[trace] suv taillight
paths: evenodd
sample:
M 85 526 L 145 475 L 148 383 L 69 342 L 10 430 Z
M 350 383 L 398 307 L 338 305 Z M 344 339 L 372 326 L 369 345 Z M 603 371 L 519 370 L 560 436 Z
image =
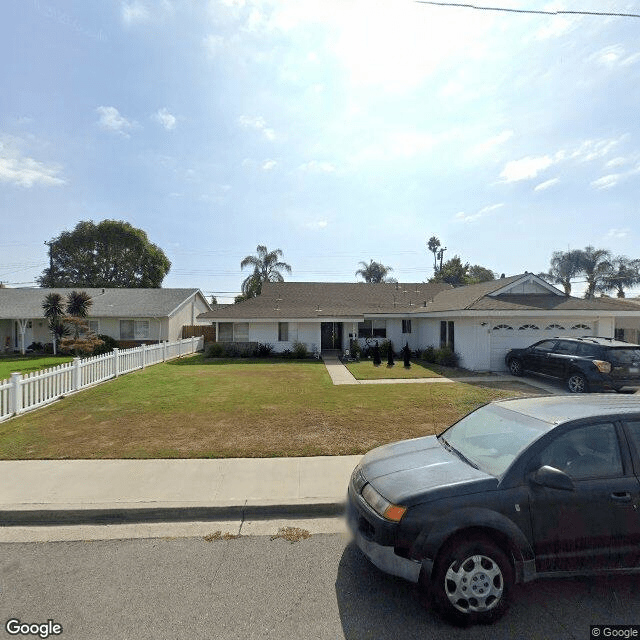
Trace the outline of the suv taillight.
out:
M 607 361 L 597 360 L 592 360 L 593 364 L 597 367 L 600 372 L 603 373 L 607 374 L 611 372 L 612 367 L 611 363 Z

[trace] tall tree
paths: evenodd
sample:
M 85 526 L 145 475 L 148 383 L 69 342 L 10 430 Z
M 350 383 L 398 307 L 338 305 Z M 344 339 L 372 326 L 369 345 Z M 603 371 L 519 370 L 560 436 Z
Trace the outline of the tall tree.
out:
M 258 255 L 250 255 L 245 257 L 241 262 L 241 270 L 248 266 L 253 266 L 253 273 L 244 280 L 242 284 L 242 294 L 246 299 L 260 295 L 262 289 L 262 285 L 266 282 L 284 282 L 284 278 L 281 271 L 292 272 L 291 266 L 279 259 L 283 257 L 283 251 L 279 249 L 269 251 L 265 245 L 258 245 L 256 250 Z
M 49 242 L 50 266 L 44 270 L 38 281 L 41 287 L 108 287 L 155 288 L 160 287 L 171 266 L 171 262 L 160 248 L 149 241 L 145 232 L 124 221 L 105 220 L 96 224 L 92 221 L 83 221 L 77 224 L 73 231 L 65 231 Z
M 605 249 L 596 249 L 592 246 L 587 246 L 580 253 L 579 263 L 581 272 L 585 274 L 587 281 L 587 287 L 584 298 L 594 298 L 596 290 L 601 288 L 605 282 L 612 269 L 612 265 L 610 261 L 611 255 L 610 251 Z
M 66 329 L 64 325 L 63 318 L 65 314 L 61 295 L 57 293 L 48 293 L 44 299 L 42 305 L 44 316 L 48 321 L 48 326 L 53 338 L 53 354 L 57 355 L 57 342 L 65 335 Z
M 572 280 L 581 273 L 582 269 L 581 257 L 582 255 L 582 250 L 571 250 L 566 252 L 558 251 L 554 251 L 551 259 L 549 272 L 540 276 L 554 283 L 563 286 L 566 297 L 571 295 Z
M 438 269 L 438 258 L 439 250 L 441 246 L 441 242 L 436 236 L 432 236 L 427 243 L 427 247 L 429 251 L 433 253 L 434 257 L 434 275 Z M 443 251 L 440 257 L 441 261 L 442 259 Z
M 360 276 L 368 283 L 372 283 L 395 282 L 395 279 L 387 277 L 388 275 L 393 269 L 378 262 L 371 260 L 368 265 L 365 261 L 360 261 L 361 268 L 355 272 L 355 276 Z
M 430 282 L 445 282 L 455 286 L 462 286 L 468 284 L 468 273 L 470 265 L 467 263 L 463 264 L 459 256 L 455 255 L 454 257 L 444 263 L 438 270 L 434 277 L 430 279 Z
M 493 271 L 484 267 L 480 265 L 473 265 L 468 268 L 467 279 L 467 284 L 472 284 L 490 281 L 492 281 L 496 279 Z
M 604 277 L 603 283 L 597 289 L 604 293 L 611 291 L 616 291 L 617 298 L 625 298 L 625 290 L 640 284 L 640 260 L 636 259 L 632 260 L 624 256 L 617 256 L 611 262 L 611 269 L 608 274 Z
M 72 335 L 61 339 L 60 344 L 61 350 L 65 352 L 72 352 L 76 355 L 87 354 L 92 354 L 95 348 L 104 344 L 90 329 L 86 319 L 93 303 L 91 298 L 87 292 L 73 290 L 67 295 L 66 302 L 66 316 L 64 320 L 65 324 L 70 327 Z

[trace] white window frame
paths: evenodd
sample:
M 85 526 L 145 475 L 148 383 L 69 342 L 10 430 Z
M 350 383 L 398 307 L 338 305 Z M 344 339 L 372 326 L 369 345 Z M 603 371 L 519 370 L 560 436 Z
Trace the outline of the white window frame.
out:
M 144 340 L 149 339 L 150 333 L 150 324 L 149 320 L 121 319 L 120 322 L 120 340 Z M 131 335 L 123 333 L 123 323 L 132 323 L 132 333 Z
M 289 322 L 278 322 L 278 342 L 289 342 Z

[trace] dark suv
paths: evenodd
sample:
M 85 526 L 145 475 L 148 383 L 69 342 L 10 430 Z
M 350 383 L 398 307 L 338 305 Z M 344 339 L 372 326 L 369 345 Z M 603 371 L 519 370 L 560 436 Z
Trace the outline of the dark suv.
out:
M 511 349 L 504 359 L 512 375 L 521 376 L 525 371 L 550 376 L 565 381 L 570 392 L 575 393 L 612 390 L 619 391 L 626 387 L 633 388 L 640 388 L 640 346 L 608 338 L 598 337 L 564 338 L 563 337 L 543 340 L 523 349 Z

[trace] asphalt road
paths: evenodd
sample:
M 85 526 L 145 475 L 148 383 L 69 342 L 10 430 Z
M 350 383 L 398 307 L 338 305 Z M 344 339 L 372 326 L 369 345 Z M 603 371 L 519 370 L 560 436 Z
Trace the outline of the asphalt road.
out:
M 382 574 L 369 563 L 343 534 L 320 535 L 294 542 L 262 536 L 210 541 L 198 538 L 0 544 L 0 637 L 10 637 L 4 626 L 11 617 L 27 623 L 45 623 L 49 618 L 62 625 L 62 639 L 246 639 L 364 640 L 369 639 L 490 639 L 589 638 L 589 624 L 640 624 L 640 576 L 539 581 L 517 588 L 510 613 L 496 625 L 459 629 L 448 626 L 424 606 L 413 585 Z

